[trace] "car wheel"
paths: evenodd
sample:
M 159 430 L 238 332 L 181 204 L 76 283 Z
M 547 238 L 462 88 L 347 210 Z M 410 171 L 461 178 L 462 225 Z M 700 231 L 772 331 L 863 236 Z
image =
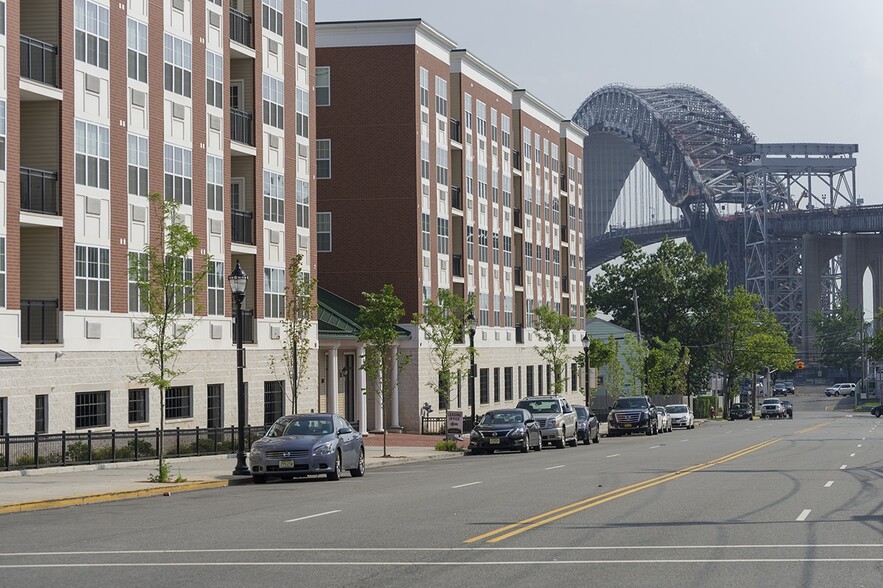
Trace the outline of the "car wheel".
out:
M 565 430 L 563 429 L 562 428 L 561 434 L 561 438 L 555 441 L 554 443 L 556 447 L 557 448 L 561 449 L 565 448 L 566 444 Z
M 364 476 L 365 472 L 365 457 L 364 448 L 360 448 L 357 467 L 354 469 L 349 470 L 352 477 L 360 477 Z
M 835 396 L 839 397 L 841 392 L 837 391 L 834 393 L 834 397 Z
M 523 453 L 528 453 L 530 449 L 530 436 L 528 435 L 526 439 L 525 438 L 524 443 L 522 447 L 520 447 L 520 452 Z
M 535 451 L 539 452 L 542 451 L 542 439 L 541 435 L 538 435 L 537 444 L 535 447 Z
M 252 476 L 253 480 L 253 483 L 258 484 L 266 484 L 267 480 L 267 476 L 265 475 L 254 475 Z
M 336 481 L 340 479 L 342 468 L 342 461 L 340 452 L 339 451 L 335 453 L 335 459 L 334 470 L 327 474 L 327 479 L 331 481 Z
M 596 431 L 594 438 L 591 440 L 596 444 L 600 442 L 600 429 L 599 427 Z

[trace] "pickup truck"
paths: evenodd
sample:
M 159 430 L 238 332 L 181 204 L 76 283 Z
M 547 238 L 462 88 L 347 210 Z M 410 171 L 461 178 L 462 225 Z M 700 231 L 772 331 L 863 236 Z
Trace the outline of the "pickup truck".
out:
M 659 426 L 656 408 L 648 396 L 631 396 L 629 397 L 621 397 L 616 400 L 608 416 L 608 437 L 612 437 L 627 434 L 642 432 L 648 435 L 654 435 L 659 433 Z
M 565 398 L 557 396 L 534 396 L 524 398 L 518 402 L 517 408 L 528 410 L 542 430 L 542 443 L 547 444 L 552 444 L 561 449 L 568 445 L 573 447 L 577 446 L 577 413 Z

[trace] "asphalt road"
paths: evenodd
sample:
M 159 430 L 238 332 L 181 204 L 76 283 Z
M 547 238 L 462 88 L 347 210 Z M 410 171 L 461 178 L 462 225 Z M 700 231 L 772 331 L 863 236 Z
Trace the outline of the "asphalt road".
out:
M 0 522 L 0 585 L 129 586 L 188 585 L 203 586 L 273 585 L 290 586 L 576 586 L 882 586 L 883 577 L 883 420 L 851 413 L 843 401 L 800 390 L 793 420 L 710 422 L 690 431 L 602 440 L 600 444 L 526 454 L 496 454 L 379 468 L 360 479 L 345 477 L 340 481 L 308 480 L 251 485 L 99 505 L 7 515 Z

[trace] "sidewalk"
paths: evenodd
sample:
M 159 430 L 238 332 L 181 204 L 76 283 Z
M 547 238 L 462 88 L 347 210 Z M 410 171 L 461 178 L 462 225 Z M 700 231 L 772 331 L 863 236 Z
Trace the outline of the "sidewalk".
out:
M 169 459 L 171 479 L 180 476 L 187 479 L 186 483 L 156 484 L 148 481 L 149 475 L 157 473 L 157 461 L 131 462 L 35 469 L 5 472 L 0 472 L 0 514 L 87 504 L 151 496 L 252 483 L 250 476 L 233 476 L 232 472 L 236 464 L 235 456 L 208 456 L 200 457 Z M 383 435 L 370 435 L 365 437 L 366 465 L 368 469 L 411 462 L 450 458 L 462 455 L 461 452 L 436 451 L 433 446 L 444 437 L 437 435 L 391 434 L 387 435 L 387 457 L 383 457 Z

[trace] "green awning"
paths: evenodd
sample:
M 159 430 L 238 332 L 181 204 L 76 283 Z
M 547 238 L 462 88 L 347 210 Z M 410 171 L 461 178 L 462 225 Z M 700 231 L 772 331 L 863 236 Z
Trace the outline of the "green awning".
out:
M 361 307 L 325 289 L 318 287 L 318 331 L 319 339 L 347 339 L 358 340 L 361 328 L 357 320 Z M 396 327 L 399 334 L 399 339 L 410 339 L 409 331 L 400 327 Z

